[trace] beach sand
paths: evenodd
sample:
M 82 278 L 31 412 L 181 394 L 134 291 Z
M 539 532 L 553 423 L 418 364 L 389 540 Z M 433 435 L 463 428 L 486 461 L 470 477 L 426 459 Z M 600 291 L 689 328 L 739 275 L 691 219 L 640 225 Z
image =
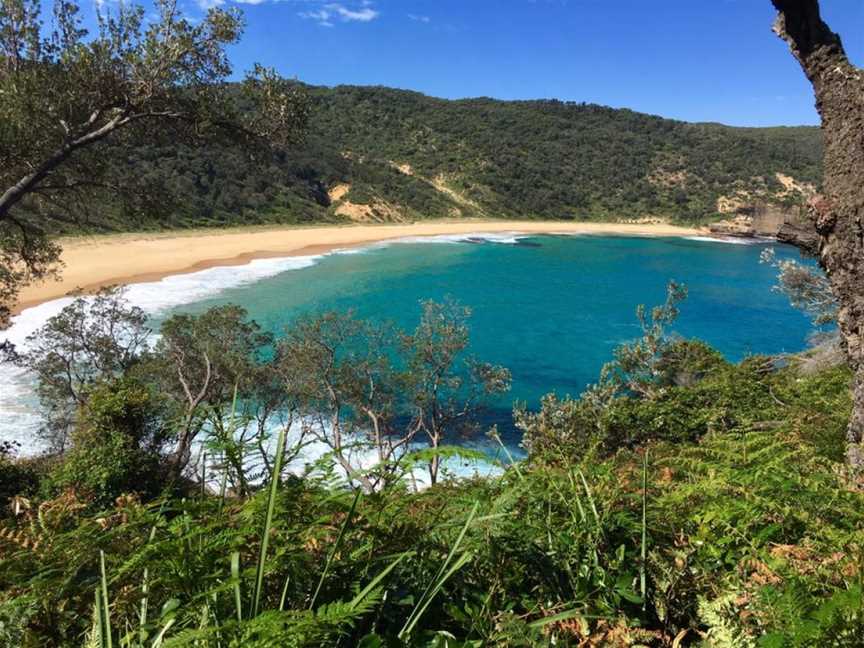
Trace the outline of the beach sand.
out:
M 505 221 L 462 220 L 458 221 L 427 221 L 409 224 L 361 225 L 298 227 L 284 226 L 176 231 L 161 233 L 135 233 L 61 239 L 63 268 L 61 278 L 29 286 L 21 291 L 15 312 L 78 291 L 91 291 L 107 285 L 137 283 L 157 280 L 169 275 L 180 274 L 217 266 L 242 265 L 254 259 L 316 254 L 398 238 L 458 234 L 511 232 L 524 233 L 612 234 L 646 236 L 687 236 L 705 234 L 703 230 L 656 223 L 639 224 L 544 221 Z

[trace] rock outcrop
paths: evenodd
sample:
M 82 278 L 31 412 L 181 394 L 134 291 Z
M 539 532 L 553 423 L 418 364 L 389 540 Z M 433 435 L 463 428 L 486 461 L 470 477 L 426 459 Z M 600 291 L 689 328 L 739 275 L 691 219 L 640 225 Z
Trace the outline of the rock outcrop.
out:
M 725 236 L 752 237 L 777 237 L 779 233 L 787 223 L 799 223 L 803 217 L 801 207 L 783 207 L 772 204 L 759 202 L 757 203 L 737 206 L 732 217 L 709 225 L 709 230 L 714 234 Z
M 738 190 L 728 195 L 721 196 L 717 199 L 716 208 L 718 213 L 728 215 L 727 219 L 711 224 L 708 229 L 714 234 L 726 236 L 777 238 L 808 250 L 813 249 L 814 227 L 807 215 L 808 206 L 804 205 L 816 197 L 816 188 L 812 183 L 800 182 L 791 176 L 778 172 L 772 177 L 773 182 L 769 184 L 766 178 L 761 178 L 764 187 L 757 191 Z
M 784 222 L 776 234 L 777 241 L 790 244 L 800 249 L 811 256 L 818 255 L 819 237 L 814 221 L 807 213 L 798 217 L 791 218 Z

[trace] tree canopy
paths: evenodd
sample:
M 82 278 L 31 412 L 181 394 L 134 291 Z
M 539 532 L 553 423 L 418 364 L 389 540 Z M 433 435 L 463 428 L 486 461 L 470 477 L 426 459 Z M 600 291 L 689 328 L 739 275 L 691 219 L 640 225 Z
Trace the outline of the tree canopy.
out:
M 151 183 L 122 162 L 126 154 L 147 142 L 182 142 L 192 145 L 217 141 L 251 145 L 289 143 L 296 140 L 306 119 L 306 104 L 298 88 L 283 81 L 273 72 L 257 65 L 239 89 L 227 93 L 225 82 L 233 72 L 225 48 L 237 42 L 242 32 L 242 16 L 235 10 L 211 9 L 202 21 L 194 23 L 184 18 L 175 0 L 155 0 L 155 18 L 146 18 L 144 7 L 123 3 L 97 9 L 98 29 L 92 34 L 82 27 L 78 4 L 69 0 L 55 0 L 50 26 L 45 24 L 40 0 L 4 0 L 0 5 L 0 324 L 20 286 L 56 270 L 59 248 L 46 237 L 47 222 L 76 223 L 99 202 L 119 202 L 130 216 L 143 209 L 172 209 L 168 187 Z M 105 148 L 112 143 L 118 155 L 106 155 Z

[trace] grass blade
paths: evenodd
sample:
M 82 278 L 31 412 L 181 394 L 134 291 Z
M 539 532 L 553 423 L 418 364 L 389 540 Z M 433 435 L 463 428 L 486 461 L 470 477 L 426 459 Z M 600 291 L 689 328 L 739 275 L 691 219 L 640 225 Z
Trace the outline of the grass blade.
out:
M 329 572 L 333 559 L 341 544 L 348 526 L 353 516 L 361 494 L 361 490 L 357 490 L 349 512 L 342 525 L 339 533 L 326 561 L 324 570 L 320 578 L 313 596 L 310 602 L 309 609 L 313 609 L 325 579 Z
M 103 620 L 101 591 L 98 587 L 94 592 L 94 609 L 93 630 L 93 634 L 99 638 L 98 646 L 100 647 L 107 646 L 107 640 L 105 636 Z
M 403 640 L 409 636 L 437 594 L 443 587 L 447 580 L 473 558 L 473 554 L 469 552 L 465 552 L 457 559 L 435 584 L 422 603 L 413 611 L 409 621 L 398 636 Z
M 642 487 L 642 525 L 641 548 L 640 573 L 640 591 L 642 599 L 642 607 L 643 613 L 646 611 L 647 597 L 646 559 L 647 555 L 647 482 L 648 460 L 648 451 L 646 447 L 643 456 Z
M 232 587 L 234 593 L 236 617 L 238 622 L 242 622 L 242 602 L 240 584 L 240 567 L 239 552 L 234 551 L 231 555 L 231 575 L 233 583 Z
M 349 605 L 352 609 L 357 607 L 392 570 L 407 556 L 414 552 L 405 552 L 378 574 L 373 580 L 350 601 Z
M 290 575 L 286 577 L 282 592 L 280 599 L 279 610 L 281 612 L 285 610 L 285 606 L 287 598 L 288 589 L 290 581 Z
M 595 504 L 592 494 L 584 474 L 580 469 L 578 472 L 585 490 L 590 506 L 594 516 L 596 525 L 599 533 L 601 526 L 598 511 Z
M 102 648 L 112 648 L 111 626 L 106 572 L 104 551 L 100 550 L 100 573 L 101 577 L 100 581 L 101 595 L 101 621 L 100 625 L 103 629 L 100 633 L 102 640 Z
M 149 569 L 146 565 L 143 570 L 142 585 L 142 596 L 139 614 L 139 632 L 140 642 L 143 643 L 144 627 L 147 623 L 148 613 L 149 574 Z M 148 541 L 148 545 L 155 540 L 156 527 L 155 524 L 151 529 Z
M 405 639 L 411 632 L 435 596 L 449 577 L 470 560 L 472 556 L 467 552 L 458 558 L 452 567 L 448 568 L 459 548 L 468 530 L 476 515 L 480 503 L 476 501 L 469 515 L 447 557 L 435 577 L 430 583 L 417 603 L 408 619 L 398 635 L 401 640 Z
M 150 648 L 160 648 L 163 643 L 165 635 L 167 632 L 175 622 L 175 618 L 172 618 L 162 627 L 152 643 Z
M 271 476 L 266 515 L 261 541 L 252 603 L 251 618 L 255 617 L 258 613 L 265 569 L 265 564 L 269 541 L 270 530 L 272 523 L 281 472 L 283 456 L 283 450 L 285 443 L 286 430 L 284 426 L 280 431 L 277 443 L 277 449 Z
M 202 453 L 202 461 L 201 484 L 201 498 L 204 499 L 206 498 L 206 462 L 207 456 L 206 451 Z
M 577 619 L 581 621 L 585 620 L 584 611 L 581 607 L 564 611 L 551 616 L 541 618 L 541 619 L 529 623 L 529 627 L 539 629 L 551 624 L 572 619 Z

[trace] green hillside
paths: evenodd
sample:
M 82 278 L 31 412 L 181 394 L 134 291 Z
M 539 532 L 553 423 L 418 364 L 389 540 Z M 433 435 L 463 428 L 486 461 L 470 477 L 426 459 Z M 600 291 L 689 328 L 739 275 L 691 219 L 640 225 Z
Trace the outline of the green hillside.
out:
M 736 128 L 715 124 L 692 124 L 604 106 L 553 101 L 501 101 L 485 98 L 450 101 L 390 88 L 341 86 L 333 89 L 309 87 L 313 116 L 306 141 L 300 148 L 254 164 L 239 151 L 217 147 L 202 150 L 169 144 L 150 144 L 122 161 L 132 167 L 137 181 L 168 189 L 182 201 L 180 209 L 119 204 L 115 199 L 95 206 L 89 228 L 119 230 L 132 228 L 340 220 L 412 220 L 434 217 L 550 218 L 602 220 L 656 217 L 691 223 L 717 217 L 717 197 L 737 194 L 751 200 L 797 205 L 803 197 L 797 190 L 785 191 L 775 174 L 787 175 L 800 183 L 819 185 L 822 136 L 816 127 Z

